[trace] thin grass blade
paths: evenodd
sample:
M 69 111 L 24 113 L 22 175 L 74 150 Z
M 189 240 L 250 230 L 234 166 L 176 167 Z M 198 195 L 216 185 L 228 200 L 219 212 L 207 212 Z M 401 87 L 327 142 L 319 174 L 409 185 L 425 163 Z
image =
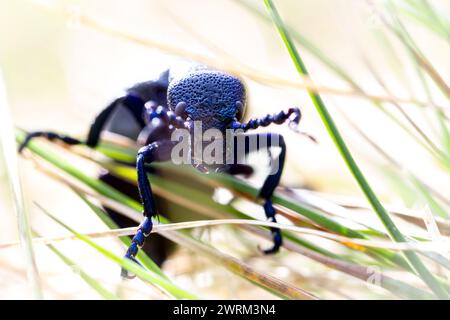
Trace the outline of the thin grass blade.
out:
M 316 107 L 329 134 L 358 184 L 375 211 L 393 239 L 398 242 L 406 242 L 403 235 L 391 219 L 372 189 L 359 167 L 356 163 L 341 135 L 332 117 L 318 93 L 309 92 L 311 99 Z M 299 74 L 302 75 L 309 74 L 289 34 L 284 26 L 283 22 L 271 0 L 265 0 L 265 4 L 271 15 L 273 21 L 276 26 L 294 64 Z M 405 256 L 422 279 L 439 298 L 444 299 L 449 299 L 448 293 L 435 278 L 414 252 L 406 252 Z
M 19 239 L 25 255 L 26 269 L 27 276 L 34 298 L 38 299 L 42 299 L 43 295 L 41 286 L 32 243 L 31 238 L 31 232 L 28 214 L 26 210 L 19 173 L 17 152 L 14 135 L 14 129 L 9 108 L 4 84 L 2 74 L 0 69 L 0 141 L 11 192 L 14 202 L 14 207 L 16 215 L 19 232 Z
M 52 244 L 47 244 L 47 247 L 57 256 L 69 267 L 77 270 L 77 273 L 85 282 L 88 285 L 102 297 L 107 300 L 119 300 L 120 298 L 113 293 L 106 289 L 102 284 L 92 277 L 81 268 L 72 260 L 65 255 Z M 41 237 L 41 235 L 35 231 L 32 231 L 33 235 L 36 237 Z

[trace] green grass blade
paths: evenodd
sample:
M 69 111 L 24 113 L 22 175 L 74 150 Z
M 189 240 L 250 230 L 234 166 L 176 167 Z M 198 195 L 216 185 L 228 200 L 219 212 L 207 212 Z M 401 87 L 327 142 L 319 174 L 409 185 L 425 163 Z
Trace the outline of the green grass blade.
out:
M 405 242 L 404 236 L 398 229 L 378 199 L 353 158 L 336 125 L 332 117 L 328 111 L 319 94 L 308 92 L 329 134 L 352 174 L 374 210 L 377 214 L 391 236 L 396 242 Z M 290 56 L 297 70 L 300 75 L 308 75 L 308 72 L 281 19 L 272 1 L 270 0 L 265 0 L 265 3 L 289 53 Z M 415 253 L 411 252 L 405 252 L 405 256 L 422 279 L 439 298 L 444 299 L 448 299 L 448 293 L 429 271 Z
M 418 63 L 421 67 L 428 75 L 447 98 L 450 98 L 450 88 L 443 77 L 442 77 L 427 59 L 426 57 L 419 48 L 403 24 L 398 17 L 396 13 L 396 8 L 392 1 L 388 0 L 386 3 L 387 9 L 390 15 L 392 22 L 387 21 L 383 16 L 382 19 L 387 28 L 394 34 Z
M 396 7 L 390 0 L 386 5 L 392 17 L 392 22 L 390 25 L 387 21 L 383 20 L 387 26 L 397 37 L 406 50 L 416 70 L 416 72 L 430 103 L 433 104 L 433 100 L 429 90 L 427 82 L 424 76 L 424 71 L 433 80 L 443 93 L 449 96 L 448 87 L 440 76 L 427 59 L 406 28 L 396 14 Z M 432 144 L 425 144 L 421 141 L 416 139 L 411 133 L 406 130 L 414 139 L 427 149 L 431 147 L 432 150 L 428 150 L 444 167 L 446 170 L 450 171 L 450 159 L 448 150 L 450 135 L 447 128 L 443 111 L 441 108 L 433 108 L 436 114 L 443 141 L 443 151 L 434 149 Z M 393 55 L 393 49 L 387 42 L 382 48 L 390 48 L 391 55 Z
M 275 195 L 272 199 L 274 203 L 282 205 L 304 216 L 322 226 L 346 236 L 358 238 L 365 238 L 365 235 L 344 226 L 311 209 L 301 205 L 294 201 L 291 201 L 285 197 Z M 252 198 L 256 198 L 259 191 L 256 188 L 249 185 L 244 182 L 227 175 L 214 175 L 216 174 L 205 175 L 193 174 L 194 171 L 186 168 L 181 169 L 177 166 L 155 163 L 154 166 L 160 169 L 165 168 L 169 168 L 179 175 L 187 176 L 189 179 L 194 178 L 203 181 L 212 182 L 217 185 L 217 183 L 251 196 Z M 410 265 L 405 261 L 401 255 L 382 249 L 374 249 L 370 248 L 367 252 L 379 259 L 386 259 L 408 270 Z M 118 175 L 130 181 L 135 183 L 136 179 L 136 174 L 135 170 L 119 165 L 101 164 L 107 168 L 114 171 Z M 98 192 L 106 196 L 110 196 L 115 200 L 121 202 L 123 196 L 114 189 L 108 187 L 105 189 L 95 189 L 101 182 L 90 185 Z M 154 175 L 151 179 L 155 187 L 166 190 L 172 190 L 173 184 L 170 186 L 168 181 L 163 181 Z M 127 200 L 129 206 L 134 209 L 139 210 L 140 206 L 136 201 Z M 175 190 L 175 194 L 193 194 L 194 191 L 179 190 Z M 34 145 L 30 145 L 30 150 L 35 151 Z M 109 193 L 103 193 L 106 189 Z M 76 170 L 74 167 L 71 171 Z M 48 151 L 44 152 L 48 155 Z M 121 159 L 124 156 L 120 155 Z M 91 178 L 87 177 L 88 181 Z
M 367 266 L 353 265 L 338 255 L 324 250 L 309 242 L 299 238 L 289 232 L 283 232 L 287 249 L 299 253 L 316 261 L 336 269 L 364 281 L 367 281 Z M 379 284 L 382 287 L 401 297 L 411 299 L 430 299 L 431 295 L 427 292 L 409 285 L 406 283 L 391 278 L 387 276 L 383 276 Z M 218 212 L 222 210 L 219 207 L 227 207 L 215 203 L 211 204 L 211 198 L 206 196 L 201 197 L 193 190 L 183 189 L 182 194 L 189 194 L 188 198 L 204 204 L 209 212 Z M 181 192 L 174 187 L 172 182 L 163 181 L 155 181 L 156 176 L 152 176 L 151 179 L 154 186 L 161 187 L 161 182 L 163 183 L 164 190 L 170 191 L 173 194 L 178 194 Z M 248 218 L 248 216 L 235 210 L 227 210 L 225 211 L 235 217 L 242 218 Z M 298 250 L 298 246 L 293 246 L 292 242 L 298 244 L 309 250 L 302 249 Z M 262 233 L 260 228 L 255 234 L 269 236 L 266 232 Z M 274 294 L 283 298 L 284 296 L 273 290 L 269 290 Z M 121 171 L 118 175 L 128 179 L 124 175 L 125 171 Z M 253 227 L 248 227 L 250 232 L 255 231 Z M 154 188 L 156 194 L 157 188 Z M 270 240 L 270 236 L 266 238 Z M 113 170 L 111 172 L 117 172 Z
M 54 221 L 75 235 L 76 237 L 95 249 L 106 257 L 112 260 L 137 276 L 143 280 L 159 286 L 174 296 L 179 299 L 198 299 L 198 297 L 180 288 L 166 279 L 150 271 L 145 270 L 140 266 L 130 260 L 118 256 L 94 242 L 89 238 L 77 232 L 40 206 L 38 207 L 49 217 Z
M 284 196 L 275 193 L 272 198 L 273 203 L 287 208 L 307 218 L 325 228 L 349 237 L 365 239 L 365 235 L 350 228 L 348 228 L 332 219 L 308 207 L 302 205 L 295 201 L 293 201 Z M 184 168 L 181 170 L 175 166 L 154 164 L 159 168 L 168 167 L 178 174 L 187 176 L 189 178 L 194 179 L 218 186 L 224 186 L 231 189 L 252 199 L 256 199 L 259 193 L 258 189 L 248 184 L 229 175 L 215 174 L 201 175 L 195 173 L 191 170 Z M 220 211 L 220 205 L 216 204 L 212 201 L 204 198 L 199 193 L 194 190 L 187 190 L 181 186 L 176 186 L 176 184 L 162 179 L 157 176 L 152 176 L 151 180 L 154 186 L 167 190 L 172 190 L 174 194 L 184 195 L 185 194 L 194 195 L 206 203 Z M 409 265 L 403 260 L 402 256 L 384 249 L 368 248 L 366 252 L 383 262 L 387 259 L 409 270 Z M 136 171 L 127 167 L 119 166 L 106 166 L 116 174 L 132 182 L 136 182 Z M 238 215 L 237 210 L 231 207 L 226 211 L 233 215 Z M 300 245 L 304 242 L 298 242 Z
M 60 251 L 52 244 L 45 245 L 57 256 L 68 266 L 72 268 L 76 267 L 77 273 L 86 283 L 88 285 L 102 297 L 108 300 L 119 300 L 120 298 L 105 288 L 96 280 L 88 274 L 82 269 L 72 260 L 65 255 Z M 38 233 L 34 231 L 34 236 L 41 237 Z
M 408 0 L 401 3 L 400 12 L 420 23 L 425 27 L 429 29 L 440 36 L 449 43 L 450 41 L 450 21 L 443 16 L 444 15 L 439 15 L 429 2 L 425 0 Z
M 160 194 L 158 190 L 162 189 L 168 192 L 172 195 L 176 194 L 177 196 L 166 197 L 167 200 L 186 205 L 192 204 L 192 209 L 211 218 L 218 218 L 210 212 L 217 212 L 223 217 L 233 217 L 245 219 L 252 219 L 250 216 L 238 210 L 230 205 L 223 205 L 216 202 L 209 196 L 202 193 L 194 189 L 186 187 L 179 183 L 162 179 L 156 175 L 148 175 L 154 187 L 155 194 L 158 194 L 164 198 L 164 194 Z M 333 258 L 342 259 L 339 255 L 317 246 L 311 242 L 301 239 L 297 236 L 289 232 L 283 232 L 283 235 L 295 242 L 312 250 Z M 131 182 L 136 183 L 136 172 L 127 167 L 118 168 L 118 165 L 108 167 L 108 169 L 119 177 Z M 200 203 L 207 209 L 203 210 L 194 205 Z M 242 188 L 238 191 L 245 191 Z M 218 177 L 212 177 L 213 179 Z
M 218 218 L 213 212 L 221 214 L 221 217 L 234 217 L 246 219 L 251 219 L 251 217 L 229 205 L 218 204 L 210 196 L 206 196 L 201 192 L 195 190 L 176 182 L 165 179 L 161 179 L 158 175 L 148 175 L 154 188 L 154 192 L 170 201 L 184 205 L 192 204 L 191 209 L 196 210 L 200 213 L 212 218 Z M 174 170 L 167 175 L 163 173 L 164 176 L 175 175 L 180 177 L 184 175 L 189 180 L 195 179 L 207 186 L 213 182 L 215 185 L 228 188 L 236 191 L 241 195 L 250 196 L 251 200 L 258 194 L 258 189 L 242 181 L 227 175 L 214 175 L 216 174 L 205 175 L 196 173 L 192 170 L 184 168 L 181 170 L 169 164 L 154 164 L 160 171 L 165 169 Z M 366 238 L 364 234 L 350 229 L 319 213 L 288 200 L 283 195 L 275 195 L 272 199 L 275 204 L 282 204 L 287 208 L 304 216 L 325 228 L 330 227 L 332 231 L 348 236 L 359 238 Z M 337 259 L 346 260 L 339 255 L 320 247 L 289 232 L 283 232 L 284 237 L 299 245 L 326 256 Z M 109 170 L 119 177 L 136 184 L 136 173 L 134 169 L 115 164 L 116 165 L 105 165 Z M 379 250 L 368 248 L 368 252 L 374 253 L 383 257 L 395 260 L 395 254 L 391 254 L 385 250 Z M 205 209 L 194 204 L 202 203 Z M 409 265 L 400 263 L 401 266 L 408 268 Z
M 446 154 L 447 158 L 450 158 L 450 133 L 446 123 L 446 118 L 444 113 L 442 109 L 438 108 L 433 108 L 434 113 L 439 125 L 440 132 L 442 144 L 442 148 Z M 410 54 L 410 59 L 414 65 L 414 69 L 421 84 L 424 92 L 430 104 L 434 104 L 434 100 L 427 80 L 425 77 L 424 72 L 418 62 L 412 54 Z
M 7 175 L 11 192 L 14 202 L 14 209 L 16 214 L 19 232 L 19 236 L 20 242 L 25 254 L 27 277 L 33 293 L 34 298 L 38 299 L 42 299 L 43 295 L 41 286 L 32 243 L 32 239 L 28 213 L 25 207 L 25 202 L 23 196 L 18 167 L 17 151 L 14 136 L 14 128 L 12 122 L 4 85 L 2 75 L 0 69 L 0 136 L 1 152 L 3 156 Z
M 354 89 L 361 94 L 365 94 L 364 89 L 355 81 L 352 78 L 344 68 L 328 56 L 321 50 L 310 40 L 306 38 L 306 37 L 287 25 L 285 25 L 289 33 L 299 44 L 320 61 L 330 70 L 336 75 L 346 82 Z M 403 130 L 422 147 L 428 152 L 432 153 L 440 162 L 447 159 L 443 158 L 433 152 L 429 145 L 420 139 L 406 126 L 400 121 L 385 107 L 381 101 L 372 99 L 371 101 L 374 106 L 379 110 L 390 120 L 397 125 Z M 245 0 L 234 0 L 255 15 L 265 21 L 271 22 L 270 16 L 269 16 L 262 12 L 254 5 Z M 447 160 L 444 164 L 448 164 Z
M 204 254 L 213 260 L 218 261 L 229 270 L 265 290 L 270 292 L 283 299 L 306 299 L 313 298 L 313 295 L 301 289 L 283 283 L 277 279 L 255 271 L 244 263 L 238 260 L 212 249 L 212 248 L 190 237 L 185 233 L 180 233 L 180 235 L 171 232 L 170 234 L 163 233 L 161 235 L 200 254 Z M 229 206 L 222 206 L 216 203 L 209 197 L 205 196 L 200 192 L 178 186 L 175 183 L 164 180 L 157 176 L 151 176 L 151 180 L 154 192 L 157 193 L 159 188 L 169 195 L 168 201 L 175 201 L 181 195 L 188 195 L 188 199 L 184 199 L 183 204 L 186 201 L 193 200 L 202 206 L 195 207 L 199 210 L 203 210 L 200 208 L 206 208 L 207 212 L 222 211 L 235 215 L 237 210 Z M 109 168 L 117 176 L 136 183 L 136 171 L 127 167 L 115 165 L 115 169 Z M 168 219 L 163 216 L 159 216 L 160 223 L 171 223 Z
M 256 271 L 240 261 L 211 249 L 215 252 L 205 251 L 201 251 L 206 248 L 202 243 L 180 233 L 181 241 L 177 233 L 173 233 L 179 245 L 188 245 L 199 248 L 197 252 L 204 253 L 209 257 L 215 260 L 219 260 L 226 268 L 247 280 L 253 283 L 257 283 L 262 288 L 281 297 L 295 299 L 303 299 L 314 298 L 314 296 L 299 288 L 297 288 L 283 281 Z M 97 179 L 91 177 L 75 167 L 70 163 L 64 161 L 56 154 L 47 148 L 43 148 L 33 141 L 28 145 L 28 149 L 39 156 L 93 189 L 102 195 L 118 202 L 134 210 L 141 212 L 142 208 L 141 204 L 109 186 Z M 98 245 L 88 238 L 77 233 L 73 233 L 79 238 L 95 248 L 109 258 L 117 262 L 138 276 L 145 280 L 150 281 L 156 277 L 157 281 L 157 285 L 168 283 L 166 279 L 152 272 L 146 272 L 140 267 L 126 259 L 122 259 Z M 24 137 L 23 132 L 17 132 L 17 138 L 20 143 Z M 161 223 L 169 223 L 169 220 L 162 216 L 158 216 Z M 170 293 L 170 289 L 164 288 Z M 175 291 L 174 296 L 177 296 Z
M 280 205 L 299 214 L 304 216 L 320 226 L 337 233 L 354 238 L 366 239 L 367 237 L 362 233 L 347 227 L 332 219 L 314 210 L 288 198 L 288 197 L 275 193 L 272 197 L 273 203 Z M 226 175 L 217 175 L 212 174 L 208 175 L 197 176 L 200 179 L 214 180 L 215 183 L 219 182 L 222 185 L 237 191 L 243 194 L 249 195 L 255 198 L 257 197 L 259 190 L 256 188 L 242 181 Z M 377 258 L 387 259 L 393 263 L 397 264 L 407 270 L 410 270 L 409 266 L 405 260 L 401 256 L 396 253 L 391 252 L 387 250 L 371 248 L 367 250 L 367 252 Z
M 416 178 L 412 176 L 410 178 L 412 182 L 417 189 L 423 197 L 426 202 L 430 207 L 430 208 L 433 213 L 446 219 L 450 219 L 450 215 L 447 212 L 433 197 L 428 191 L 424 185 Z
M 119 227 L 102 209 L 95 205 L 79 192 L 75 190 L 74 191 L 89 207 L 110 229 L 118 229 Z M 170 281 L 169 279 L 152 259 L 147 256 L 141 249 L 136 257 L 141 264 L 146 268 L 154 272 L 160 276 Z M 128 248 L 130 246 L 132 241 L 129 237 L 120 237 L 121 242 Z
M 168 239 L 193 251 L 193 252 L 205 255 L 215 261 L 220 262 L 220 265 L 224 266 L 229 270 L 235 273 L 239 276 L 247 280 L 261 288 L 283 299 L 307 299 L 314 298 L 314 296 L 303 290 L 292 286 L 268 275 L 256 271 L 240 261 L 230 256 L 224 254 L 203 243 L 188 236 L 186 232 L 168 232 L 160 234 Z M 167 219 L 161 216 L 159 220 L 163 223 L 171 223 Z
M 130 148 L 126 148 L 115 145 L 114 144 L 101 142 L 96 148 L 96 150 L 102 153 L 108 157 L 116 160 L 119 161 L 131 163 L 135 162 L 137 150 L 130 150 Z
M 349 83 L 355 88 L 359 88 L 359 86 L 343 68 L 330 58 L 317 46 L 313 42 L 303 35 L 298 32 L 293 28 L 287 27 L 289 31 L 300 45 L 301 45 L 320 61 L 337 75 Z M 247 0 L 233 0 L 245 8 L 250 12 L 270 23 L 271 23 L 270 16 L 260 10 L 252 3 Z
M 285 243 L 291 251 L 297 252 L 318 262 L 334 268 L 364 281 L 367 281 L 367 266 L 353 265 L 338 255 L 323 249 L 288 232 L 283 232 L 285 239 Z M 158 188 L 161 188 L 173 195 L 177 194 L 188 195 L 188 199 L 184 199 L 183 202 L 192 200 L 196 203 L 202 203 L 208 213 L 224 211 L 232 216 L 240 218 L 247 218 L 249 217 L 233 208 L 215 203 L 210 197 L 204 195 L 200 192 L 177 186 L 172 182 L 166 180 L 160 179 L 156 176 L 150 177 L 156 195 Z M 430 295 L 425 291 L 413 287 L 401 281 L 398 281 L 387 276 L 383 275 L 379 285 L 382 287 L 401 297 L 411 299 L 430 299 Z M 135 171 L 125 167 L 124 170 L 109 169 L 122 178 L 135 182 Z M 282 298 L 288 298 L 277 291 L 258 283 L 261 279 L 256 275 L 252 278 L 247 279 L 262 288 L 269 291 Z M 227 263 L 229 269 L 236 270 L 232 265 L 237 263 L 235 260 Z M 255 234 L 268 236 L 267 232 L 261 233 L 262 229 L 258 229 Z M 224 259 L 214 253 L 209 255 L 215 259 Z M 299 244 L 305 248 L 311 250 L 300 249 L 294 244 Z M 249 226 L 248 230 L 254 233 L 255 229 Z M 195 252 L 202 252 L 196 245 Z M 173 196 L 169 199 L 176 202 L 176 197 Z M 237 264 L 236 266 L 240 271 L 243 268 Z M 181 242 L 186 245 L 185 237 Z M 215 217 L 215 213 L 211 216 Z M 270 240 L 270 236 L 266 238 Z
M 318 262 L 329 266 L 362 280 L 367 280 L 366 266 L 355 265 L 351 265 L 342 258 L 337 255 L 324 252 L 318 248 L 313 243 L 311 248 L 309 243 L 305 244 L 302 239 L 293 238 L 290 233 L 284 233 L 286 241 L 285 241 L 291 251 L 300 253 Z M 170 195 L 170 200 L 176 202 L 180 194 L 185 196 L 196 203 L 201 203 L 208 213 L 219 212 L 225 210 L 224 213 L 245 218 L 245 215 L 237 216 L 237 210 L 233 208 L 229 210 L 218 207 L 228 207 L 216 203 L 208 196 L 194 190 L 190 190 L 182 187 L 175 187 L 175 183 L 152 175 L 150 177 L 156 195 L 160 189 Z M 384 288 L 401 297 L 416 299 L 428 299 L 429 295 L 422 290 L 411 288 L 405 283 L 383 276 L 380 285 Z M 267 279 L 257 274 L 250 275 L 246 274 L 247 280 L 253 283 L 258 283 L 258 286 L 280 297 L 286 298 L 285 294 L 273 289 L 277 285 L 275 284 L 268 286 Z M 135 182 L 136 176 L 135 170 L 121 165 L 113 164 L 105 167 L 115 174 L 129 181 Z M 237 261 L 228 261 L 227 268 L 235 272 L 240 272 L 244 270 L 242 265 Z M 168 164 L 157 165 L 159 172 L 168 166 L 171 169 L 180 169 L 175 166 Z M 203 178 L 210 176 L 197 174 L 187 176 L 191 181 L 193 177 Z M 259 232 L 263 229 L 256 229 L 258 235 L 268 236 L 267 231 Z M 217 261 L 217 254 L 222 260 L 224 257 L 215 253 L 208 256 Z M 180 172 L 173 172 L 168 176 L 181 176 Z M 251 194 L 257 194 L 257 190 L 249 186 Z M 186 173 L 193 174 L 195 170 L 183 170 L 182 173 Z M 183 238 L 179 245 L 187 245 Z M 308 249 L 302 249 L 296 245 L 300 245 Z M 198 249 L 198 246 L 194 242 L 194 246 Z M 237 188 L 241 193 L 243 189 Z M 164 197 L 164 193 L 159 195 Z M 140 206 L 136 202 L 136 207 Z M 195 252 L 201 252 L 200 249 Z M 205 185 L 209 185 L 208 181 Z M 164 222 L 168 222 L 163 218 Z M 253 232 L 256 230 L 249 230 Z
M 74 166 L 69 161 L 63 161 L 58 155 L 47 148 L 42 148 L 37 146 L 33 140 L 27 146 L 27 148 L 40 157 L 56 166 L 58 168 L 84 183 L 93 189 L 104 195 L 116 200 L 121 203 L 128 205 L 137 210 L 141 210 L 141 206 L 130 198 L 119 192 L 115 189 L 97 179 L 94 179 L 81 170 Z M 19 142 L 23 141 L 25 134 L 21 131 L 16 131 L 16 138 Z
M 261 288 L 270 292 L 283 299 L 316 300 L 319 298 L 306 291 L 269 275 L 260 273 L 256 271 L 248 265 L 233 257 L 221 253 L 210 246 L 200 242 L 190 237 L 184 237 L 179 233 L 168 232 L 160 234 L 165 237 L 186 247 L 196 253 L 203 254 L 212 258 L 232 272 L 240 276 Z

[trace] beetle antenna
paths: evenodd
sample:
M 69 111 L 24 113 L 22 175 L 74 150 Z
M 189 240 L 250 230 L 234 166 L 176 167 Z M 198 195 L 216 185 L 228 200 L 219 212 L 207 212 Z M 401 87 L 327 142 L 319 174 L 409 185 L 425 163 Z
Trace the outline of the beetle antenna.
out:
M 269 114 L 262 118 L 254 118 L 250 119 L 247 123 L 241 123 L 235 120 L 231 125 L 231 129 L 240 129 L 246 131 L 256 129 L 259 127 L 265 127 L 271 124 L 282 124 L 288 121 L 289 128 L 294 131 L 309 138 L 313 142 L 317 143 L 317 140 L 311 135 L 305 132 L 298 130 L 298 126 L 301 119 L 301 113 L 300 109 L 296 107 L 291 107 L 293 108 L 289 108 L 287 112 L 283 111 L 276 114 Z

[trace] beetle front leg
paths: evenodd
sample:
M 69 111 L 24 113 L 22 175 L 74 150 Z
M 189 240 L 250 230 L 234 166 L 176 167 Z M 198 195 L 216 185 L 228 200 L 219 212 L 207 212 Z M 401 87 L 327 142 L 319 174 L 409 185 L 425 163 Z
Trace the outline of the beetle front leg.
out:
M 125 255 L 125 257 L 137 263 L 136 256 L 138 249 L 144 246 L 145 238 L 149 236 L 152 230 L 153 226 L 151 218 L 157 216 L 157 211 L 151 187 L 147 175 L 145 165 L 158 161 L 165 161 L 170 159 L 170 154 L 173 144 L 171 141 L 158 141 L 140 149 L 138 153 L 136 162 L 137 178 L 139 192 L 143 206 L 143 210 L 144 220 L 141 224 L 132 240 L 132 242 Z M 122 269 L 122 277 L 131 278 L 127 270 Z
M 277 222 L 275 217 L 276 211 L 273 206 L 271 199 L 272 195 L 276 188 L 279 184 L 283 170 L 285 161 L 286 151 L 286 147 L 283 136 L 281 135 L 269 133 L 267 136 L 267 147 L 269 148 L 276 145 L 272 142 L 277 141 L 277 144 L 280 148 L 280 152 L 275 162 L 278 166 L 275 173 L 268 175 L 265 181 L 259 194 L 259 196 L 265 199 L 264 208 L 266 216 L 271 222 Z M 264 253 L 268 254 L 275 253 L 278 251 L 282 244 L 282 239 L 281 230 L 276 228 L 271 228 L 272 235 L 273 239 L 273 247 L 264 250 Z M 272 158 L 272 162 L 274 162 L 275 158 Z
M 268 175 L 258 195 L 265 200 L 263 207 L 267 218 L 272 222 L 277 222 L 275 208 L 274 208 L 271 200 L 273 193 L 280 182 L 281 176 L 283 172 L 285 157 L 286 159 L 286 145 L 282 135 L 271 133 L 266 134 L 257 134 L 260 140 L 264 135 L 267 142 L 267 147 L 270 151 L 271 147 L 280 147 L 280 152 L 277 159 L 272 158 L 272 164 L 276 162 L 275 172 Z M 273 242 L 273 246 L 270 248 L 262 250 L 266 254 L 277 253 L 283 243 L 283 239 L 281 234 L 281 230 L 277 228 L 271 228 Z M 262 147 L 258 144 L 258 150 Z

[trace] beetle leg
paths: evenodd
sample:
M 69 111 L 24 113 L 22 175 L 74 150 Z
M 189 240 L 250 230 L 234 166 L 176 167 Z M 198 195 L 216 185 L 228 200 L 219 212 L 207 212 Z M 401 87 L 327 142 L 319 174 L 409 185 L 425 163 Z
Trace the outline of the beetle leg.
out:
M 283 138 L 281 135 L 270 133 L 268 136 L 268 147 L 269 149 L 273 140 L 277 140 L 281 151 L 280 152 L 277 161 L 278 167 L 275 174 L 268 175 L 265 181 L 259 194 L 259 196 L 265 199 L 264 207 L 265 213 L 268 219 L 272 222 L 277 222 L 275 216 L 276 212 L 273 206 L 271 199 L 274 191 L 279 184 L 283 170 L 285 161 L 286 150 L 286 146 Z M 268 254 L 277 252 L 282 244 L 282 237 L 280 229 L 275 228 L 271 228 L 273 239 L 273 244 L 272 248 L 266 249 L 265 248 L 264 253 Z M 274 139 L 276 135 L 276 139 Z
M 254 172 L 254 170 L 250 165 L 240 164 L 231 164 L 233 165 L 226 166 L 224 170 L 222 171 L 221 172 L 232 175 L 242 175 L 246 177 L 250 177 Z
M 21 153 L 32 139 L 38 137 L 44 137 L 49 140 L 51 141 L 56 140 L 62 141 L 64 143 L 68 145 L 76 145 L 81 144 L 83 143 L 79 140 L 65 135 L 59 134 L 49 131 L 35 131 L 27 134 L 25 138 L 18 148 L 19 153 Z
M 166 260 L 171 251 L 173 243 L 158 234 L 152 234 L 151 241 L 146 242 L 142 249 L 159 267 Z M 99 177 L 99 180 L 107 184 L 111 187 L 119 191 L 138 202 L 140 201 L 140 197 L 139 192 L 134 183 L 127 181 L 108 171 L 102 171 Z M 102 207 L 108 214 L 113 221 L 117 224 L 119 228 L 128 228 L 136 226 L 135 220 L 125 216 L 106 204 L 103 204 Z M 165 201 L 160 201 L 160 198 L 156 198 L 157 202 L 157 208 L 166 212 L 168 207 Z M 148 173 L 154 168 L 146 167 Z
M 247 123 L 233 122 L 231 127 L 234 129 L 240 129 L 246 131 L 251 129 L 255 129 L 259 127 L 265 127 L 273 123 L 276 124 L 282 124 L 289 120 L 289 126 L 297 126 L 301 119 L 301 112 L 299 108 L 293 107 L 294 108 L 289 108 L 287 112 L 283 111 L 276 114 L 269 114 L 262 118 L 251 118 Z
M 140 149 L 137 156 L 136 167 L 138 178 L 138 186 L 139 192 L 143 206 L 143 210 L 144 220 L 141 224 L 132 240 L 132 242 L 125 255 L 125 257 L 137 263 L 136 256 L 138 249 L 144 245 L 145 238 L 149 236 L 152 230 L 153 226 L 151 218 L 157 215 L 156 207 L 149 180 L 148 179 L 145 164 L 149 164 L 156 161 L 165 161 L 170 159 L 170 155 L 173 145 L 172 141 L 157 141 Z M 123 268 L 121 273 L 123 277 L 129 278 L 133 277 Z
M 245 148 L 242 150 L 245 154 L 237 154 L 240 152 L 237 146 L 239 137 L 235 137 L 234 142 L 235 146 L 234 151 L 234 164 L 226 172 L 232 175 L 235 170 L 237 175 L 242 170 L 238 170 L 239 166 L 243 168 L 241 164 L 237 164 L 238 160 L 249 153 L 263 149 L 263 148 L 269 150 L 273 147 L 280 147 L 280 153 L 276 158 L 271 155 L 272 159 L 272 165 L 275 172 L 267 176 L 259 193 L 259 196 L 265 200 L 263 207 L 266 215 L 270 222 L 277 222 L 275 215 L 276 213 L 271 200 L 273 193 L 280 181 L 284 166 L 286 151 L 286 146 L 283 138 L 281 135 L 273 133 L 263 133 L 259 134 L 247 134 L 243 135 L 245 138 Z M 280 229 L 276 228 L 270 228 L 273 240 L 273 246 L 270 248 L 262 250 L 266 254 L 276 253 L 282 244 L 282 237 Z M 254 139 L 252 144 L 250 141 Z M 232 169 L 236 166 L 236 170 Z
M 115 110 L 118 105 L 123 104 L 132 114 L 142 129 L 145 125 L 144 120 L 143 121 L 144 104 L 142 100 L 136 96 L 128 95 L 123 97 L 116 99 L 97 116 L 92 124 L 85 144 L 90 147 L 94 147 L 98 144 L 101 133 L 110 116 Z M 61 134 L 49 131 L 35 131 L 27 134 L 25 139 L 20 145 L 18 149 L 19 153 L 23 151 L 31 140 L 37 137 L 44 137 L 51 141 L 54 140 L 58 140 L 68 145 L 74 145 L 83 144 L 83 142 L 77 139 Z
M 138 125 L 142 128 L 146 125 L 143 118 L 144 112 L 144 101 L 140 98 L 134 95 L 129 94 L 125 96 L 115 100 L 102 111 L 98 114 L 91 126 L 88 135 L 86 142 L 86 145 L 93 147 L 97 146 L 100 138 L 100 135 L 113 112 L 115 111 L 118 106 L 122 105 L 132 114 Z

